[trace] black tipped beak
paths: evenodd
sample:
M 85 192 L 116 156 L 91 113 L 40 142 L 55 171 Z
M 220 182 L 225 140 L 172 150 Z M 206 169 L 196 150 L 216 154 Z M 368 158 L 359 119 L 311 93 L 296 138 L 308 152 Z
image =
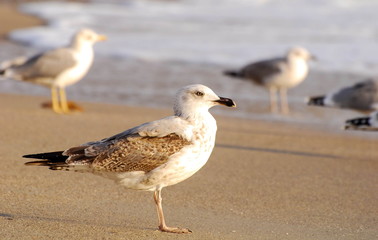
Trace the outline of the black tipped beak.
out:
M 230 107 L 236 107 L 236 105 L 232 99 L 220 97 L 220 99 L 218 100 L 213 101 L 216 102 L 219 104 L 224 105 Z

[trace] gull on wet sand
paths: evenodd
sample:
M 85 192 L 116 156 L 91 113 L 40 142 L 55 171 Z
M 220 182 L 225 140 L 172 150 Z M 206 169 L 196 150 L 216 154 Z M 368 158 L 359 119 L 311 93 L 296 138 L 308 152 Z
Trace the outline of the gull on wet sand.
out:
M 378 110 L 378 79 L 369 79 L 357 83 L 351 86 L 345 87 L 338 90 L 325 95 L 319 96 L 310 97 L 307 101 L 307 105 L 321 106 L 339 108 L 352 109 L 357 111 L 368 112 Z
M 86 75 L 92 64 L 94 56 L 93 47 L 95 42 L 107 39 L 104 35 L 100 35 L 89 29 L 82 29 L 73 36 L 70 44 L 66 47 L 59 48 L 47 51 L 29 58 L 24 57 L 20 57 L 14 60 L 7 61 L 3 66 L 6 66 L 0 72 L 3 77 L 41 85 L 51 88 L 52 107 L 55 112 L 60 113 L 66 113 L 70 112 L 65 92 L 65 87 L 74 84 L 80 80 Z
M 345 123 L 344 129 L 347 130 L 357 130 L 374 131 L 378 131 L 378 111 L 374 111 L 376 112 L 373 112 L 369 115 L 364 117 L 360 117 L 347 120 Z
M 249 80 L 256 84 L 264 87 L 268 89 L 270 93 L 270 104 L 271 112 L 277 112 L 278 109 L 277 104 L 277 90 L 280 94 L 281 106 L 281 111 L 284 115 L 289 113 L 289 107 L 287 101 L 287 89 L 294 87 L 301 83 L 307 76 L 309 71 L 308 62 L 309 60 L 314 58 L 307 50 L 301 47 L 295 47 L 290 49 L 284 57 L 275 58 L 256 62 L 249 64 L 238 70 L 231 70 L 223 72 L 226 75 L 235 78 Z
M 210 156 L 214 147 L 217 128 L 215 119 L 208 111 L 212 106 L 223 105 L 234 108 L 235 104 L 231 99 L 220 97 L 209 88 L 203 85 L 197 84 L 181 88 L 176 95 L 174 103 L 174 115 L 158 120 L 142 124 L 113 136 L 99 141 L 85 143 L 79 146 L 71 147 L 64 151 L 25 155 L 24 157 L 29 158 L 44 159 L 39 161 L 27 162 L 26 165 L 48 166 L 51 170 L 64 170 L 91 173 L 112 179 L 126 188 L 140 190 L 154 191 L 154 198 L 157 209 L 160 231 L 176 233 L 190 233 L 189 229 L 184 228 L 170 227 L 166 225 L 163 213 L 161 192 L 164 187 L 176 184 L 190 177 L 206 163 Z

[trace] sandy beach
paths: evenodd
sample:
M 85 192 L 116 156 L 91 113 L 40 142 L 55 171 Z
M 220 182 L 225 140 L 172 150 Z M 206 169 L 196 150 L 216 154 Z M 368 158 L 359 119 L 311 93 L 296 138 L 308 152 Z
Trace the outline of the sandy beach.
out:
M 348 132 L 336 131 L 330 132 L 325 129 L 313 128 L 300 124 L 251 120 L 215 115 L 218 122 L 218 130 L 216 146 L 212 155 L 205 167 L 188 180 L 163 190 L 163 204 L 168 225 L 187 227 L 194 232 L 189 235 L 179 235 L 157 232 L 157 218 L 152 193 L 127 190 L 109 180 L 88 174 L 54 171 L 43 168 L 23 166 L 22 154 L 62 150 L 75 145 L 104 138 L 139 124 L 164 117 L 173 113 L 169 108 L 152 108 L 81 102 L 86 112 L 69 115 L 58 115 L 39 106 L 47 97 L 11 94 L 0 94 L 1 115 L 0 158 L 2 165 L 0 191 L 0 239 L 251 239 L 317 239 L 321 240 L 348 239 L 378 239 L 378 191 L 378 157 L 377 140 Z M 24 48 L 8 42 L 0 42 L 0 47 L 12 46 L 12 53 L 5 51 L 8 55 L 25 52 Z M 18 19 L 14 12 L 7 17 Z M 237 109 L 226 109 L 231 112 Z M 369 136 L 375 133 L 365 133 Z
M 180 238 L 191 239 L 374 239 L 378 233 L 376 216 L 377 212 L 377 154 L 376 141 L 325 133 L 284 124 L 268 123 L 221 117 L 217 116 L 219 129 L 216 147 L 208 163 L 201 171 L 185 182 L 165 189 L 163 195 L 168 223 L 191 228 L 194 233 Z M 126 190 L 108 180 L 88 174 L 52 171 L 43 168 L 23 166 L 22 154 L 58 150 L 92 140 L 100 139 L 141 123 L 166 116 L 171 111 L 100 104 L 84 104 L 87 113 L 62 116 L 37 107 L 43 98 L 37 97 L 10 95 L 0 95 L 2 114 L 0 121 L 2 132 L 0 151 L 3 166 L 0 203 L 1 209 L 0 215 L 1 235 L 6 239 L 174 239 L 179 236 L 156 232 L 157 220 L 151 193 Z

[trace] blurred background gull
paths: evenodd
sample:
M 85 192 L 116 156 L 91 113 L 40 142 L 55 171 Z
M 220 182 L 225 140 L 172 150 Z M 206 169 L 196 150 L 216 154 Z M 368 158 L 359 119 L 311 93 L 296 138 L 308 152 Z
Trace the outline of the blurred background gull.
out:
M 70 97 L 77 100 L 92 101 L 157 107 L 156 98 L 168 108 L 175 89 L 186 84 L 201 83 L 211 86 L 215 91 L 221 91 L 226 95 L 237 96 L 236 101 L 240 104 L 237 113 L 224 112 L 216 109 L 217 113 L 263 120 L 277 120 L 324 124 L 325 118 L 330 125 L 340 127 L 345 119 L 356 116 L 352 111 L 348 111 L 308 108 L 304 102 L 305 97 L 319 94 L 358 82 L 362 78 L 378 75 L 378 31 L 376 26 L 378 2 L 371 0 L 175 0 L 168 1 L 149 0 L 91 0 L 86 1 L 20 1 L 19 9 L 23 12 L 37 16 L 46 21 L 47 25 L 13 31 L 8 36 L 10 40 L 27 46 L 24 51 L 30 54 L 64 45 L 70 40 L 58 36 L 69 36 L 79 28 L 88 27 L 105 34 L 109 37 L 109 41 L 95 47 L 96 57 L 93 69 L 70 93 Z M 290 116 L 271 116 L 265 90 L 251 87 L 247 82 L 231 81 L 221 73 L 224 68 L 234 68 L 249 62 L 276 56 L 296 45 L 302 46 L 318 57 L 318 62 L 311 64 L 311 71 L 306 81 L 290 92 L 290 105 L 292 109 Z M 32 94 L 39 95 L 45 94 L 39 87 L 22 86 L 16 82 L 2 81 L 0 87 L 1 92 Z
M 94 59 L 93 46 L 96 42 L 106 40 L 105 36 L 96 33 L 90 29 L 81 29 L 73 36 L 68 46 L 57 48 L 29 57 L 22 56 L 2 63 L 0 70 L 0 76 L 11 79 L 40 85 L 51 88 L 51 101 L 49 104 L 55 113 L 69 113 L 80 108 L 72 102 L 68 102 L 66 97 L 65 88 L 70 85 L 74 84 L 82 79 L 86 74 L 90 68 Z

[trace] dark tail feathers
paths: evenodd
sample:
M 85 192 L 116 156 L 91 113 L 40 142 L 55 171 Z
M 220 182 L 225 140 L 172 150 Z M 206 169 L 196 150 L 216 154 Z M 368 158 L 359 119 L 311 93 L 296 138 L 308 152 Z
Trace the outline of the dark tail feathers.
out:
M 236 78 L 243 78 L 243 76 L 242 72 L 233 70 L 227 70 L 223 72 L 224 75 Z
M 59 151 L 55 152 L 50 152 L 44 153 L 32 154 L 24 155 L 23 158 L 28 158 L 43 159 L 47 159 L 53 161 L 64 161 L 69 157 L 62 155 L 63 151 Z
M 324 105 L 325 96 L 318 96 L 314 97 L 310 97 L 307 102 L 308 106 L 309 105 L 324 106 L 325 104 Z
M 49 166 L 50 169 L 55 170 L 63 170 L 61 169 L 68 166 L 65 161 L 68 157 L 69 156 L 64 156 L 62 155 L 63 151 L 58 151 L 56 152 L 41 153 L 35 154 L 31 154 L 25 155 L 22 157 L 27 158 L 42 159 L 44 160 L 26 162 L 25 165 L 38 166 Z
M 345 123 L 345 129 L 355 129 L 365 127 L 369 127 L 371 126 L 370 121 L 370 117 L 362 117 L 360 118 L 356 118 L 348 120 Z

